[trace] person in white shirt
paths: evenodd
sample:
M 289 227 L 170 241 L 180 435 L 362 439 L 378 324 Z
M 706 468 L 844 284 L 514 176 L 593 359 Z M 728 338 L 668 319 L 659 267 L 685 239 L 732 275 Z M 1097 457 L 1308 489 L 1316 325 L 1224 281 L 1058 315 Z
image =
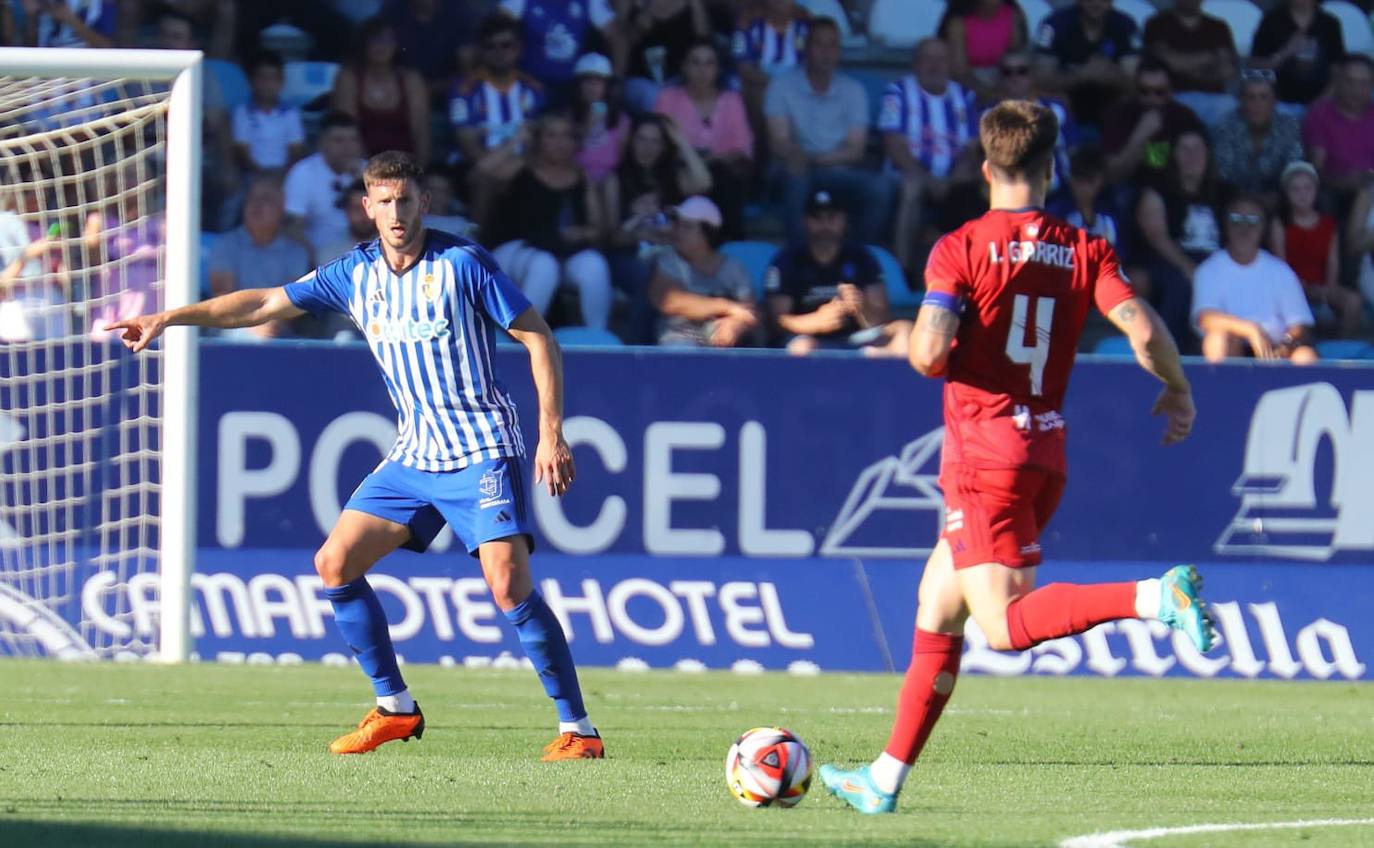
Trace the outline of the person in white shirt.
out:
M 1193 321 L 1203 338 L 1203 354 L 1208 361 L 1217 362 L 1247 352 L 1261 360 L 1286 359 L 1299 366 L 1316 362 L 1318 357 L 1309 340 L 1314 319 L 1296 274 L 1286 263 L 1260 247 L 1265 229 L 1265 210 L 1258 198 L 1239 194 L 1228 203 L 1224 222 L 1226 245 L 1198 266 L 1194 278 Z
M 354 118 L 342 113 L 334 112 L 325 116 L 322 124 L 317 153 L 303 159 L 289 170 L 285 185 L 288 233 L 294 237 L 302 238 L 317 251 L 324 246 L 345 239 L 348 229 L 348 219 L 338 202 L 340 195 L 360 177 L 364 163 L 360 136 Z
M 252 100 L 235 108 L 232 127 L 235 149 L 240 165 L 250 171 L 285 169 L 304 156 L 305 135 L 299 110 L 282 105 L 281 96 L 284 84 L 284 69 L 281 55 L 263 51 L 252 58 L 247 66 L 252 88 Z

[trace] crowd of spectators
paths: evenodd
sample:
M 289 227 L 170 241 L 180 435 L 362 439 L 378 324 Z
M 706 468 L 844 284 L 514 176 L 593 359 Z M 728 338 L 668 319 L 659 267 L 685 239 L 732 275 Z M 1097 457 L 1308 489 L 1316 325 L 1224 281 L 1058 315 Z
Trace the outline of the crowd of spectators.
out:
M 193 46 L 205 50 L 203 224 L 213 237 L 206 293 L 282 282 L 374 235 L 361 203 L 365 157 L 390 148 L 412 152 L 429 170 L 430 225 L 480 240 L 553 324 L 583 325 L 637 344 L 783 347 L 796 354 L 835 347 L 901 357 L 910 313 L 894 314 L 889 294 L 920 287 L 923 261 L 936 237 L 987 210 L 976 124 L 983 110 L 1005 98 L 1038 100 L 1061 118 L 1049 210 L 1115 243 L 1133 279 L 1189 352 L 1312 361 L 1318 337 L 1360 337 L 1367 329 L 1374 284 L 1374 59 L 1348 45 L 1340 22 L 1316 0 L 1257 0 L 1259 28 L 1242 34 L 1204 11 L 1202 0 L 1157 0 L 1154 15 L 1127 14 L 1108 0 L 1056 0 L 1048 16 L 1015 0 L 909 0 L 900 7 L 920 36 L 894 48 L 888 33 L 865 31 L 867 11 L 881 0 L 320 0 L 0 0 L 0 42 L 52 47 Z M 0 187 L 0 342 L 60 334 L 69 280 L 24 192 Z M 161 238 L 158 212 L 115 205 L 87 221 L 83 238 L 137 262 Z M 347 326 L 315 323 L 260 328 L 252 338 L 338 334 Z M 328 68 L 329 80 L 303 100 L 291 85 L 294 67 Z M 734 248 L 762 240 L 777 246 L 771 261 Z

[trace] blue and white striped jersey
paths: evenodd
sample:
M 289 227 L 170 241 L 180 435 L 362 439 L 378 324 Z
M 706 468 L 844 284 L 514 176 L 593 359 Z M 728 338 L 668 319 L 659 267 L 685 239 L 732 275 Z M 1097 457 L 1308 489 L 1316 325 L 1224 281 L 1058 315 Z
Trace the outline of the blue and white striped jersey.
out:
M 733 36 L 732 51 L 735 61 L 754 64 L 771 77 L 800 63 L 809 29 L 809 21 L 798 17 L 789 22 L 785 30 L 781 32 L 774 29 L 765 18 L 756 18 L 738 29 Z
M 516 77 L 507 89 L 503 90 L 484 75 L 480 74 L 455 86 L 449 103 L 449 119 L 453 128 L 478 128 L 485 131 L 485 148 L 490 149 L 500 146 L 518 131 L 522 123 L 531 118 L 542 107 L 544 99 L 541 87 L 533 80 L 522 75 Z
M 315 314 L 332 310 L 349 316 L 365 335 L 398 413 L 398 440 L 386 459 L 423 471 L 453 471 L 484 460 L 525 456 L 515 405 L 494 372 L 495 324 L 507 329 L 530 303 L 484 248 L 468 240 L 438 231 L 426 230 L 424 251 L 415 266 L 399 276 L 388 267 L 377 240 L 363 244 L 284 288 L 295 306 Z
M 913 73 L 889 84 L 884 91 L 878 122 L 879 132 L 895 132 L 905 136 L 912 155 L 933 176 L 941 178 L 948 176 L 964 148 L 978 139 L 977 114 L 972 93 L 953 81 L 948 82 L 943 94 L 937 95 L 924 91 Z

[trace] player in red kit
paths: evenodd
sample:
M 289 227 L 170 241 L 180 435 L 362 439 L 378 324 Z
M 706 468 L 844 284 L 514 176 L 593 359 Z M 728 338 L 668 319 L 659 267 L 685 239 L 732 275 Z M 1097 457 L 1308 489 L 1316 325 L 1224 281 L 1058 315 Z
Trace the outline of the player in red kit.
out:
M 1041 209 L 1052 173 L 1057 121 L 1051 110 L 1027 101 L 1006 101 L 983 114 L 980 127 L 992 211 L 941 239 L 933 250 L 926 271 L 927 292 L 912 332 L 908 358 L 921 375 L 947 378 L 944 393 L 945 436 L 940 481 L 946 500 L 945 526 L 920 582 L 913 649 L 887 747 L 873 764 L 849 771 L 823 764 L 819 773 L 828 790 L 864 813 L 892 812 L 902 785 L 953 690 L 962 653 L 962 632 L 970 614 L 995 650 L 1024 650 L 1044 641 L 1080 633 L 1106 621 L 1128 618 L 1157 619 L 1187 634 L 1201 652 L 1210 650 L 1216 638 L 1199 592 L 1201 581 L 1192 566 L 1176 566 L 1159 579 L 1096 585 L 1053 584 L 1034 589 L 1041 556 L 1039 534 L 1054 512 L 1064 487 L 1066 423 L 1061 410 L 1087 310 L 1094 305 L 1128 337 L 1139 365 L 1165 384 L 1151 412 L 1166 417 L 1165 445 L 1188 437 L 1196 412 L 1174 341 L 1152 308 L 1134 294 L 1109 243 L 1047 214 Z

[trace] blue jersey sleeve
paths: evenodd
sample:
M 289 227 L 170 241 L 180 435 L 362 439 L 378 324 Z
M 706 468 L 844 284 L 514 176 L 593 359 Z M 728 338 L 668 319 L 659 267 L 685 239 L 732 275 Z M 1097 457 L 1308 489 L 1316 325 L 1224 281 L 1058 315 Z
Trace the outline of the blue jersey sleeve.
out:
M 531 303 L 488 252 L 476 245 L 464 248 L 454 261 L 464 285 L 470 288 L 478 307 L 503 328 L 508 329 L 525 310 L 531 307 Z
M 758 64 L 761 58 L 761 45 L 756 33 L 756 22 L 751 21 L 735 31 L 732 38 L 732 56 L 738 62 Z
M 300 279 L 284 286 L 287 296 L 296 307 L 316 315 L 331 311 L 351 315 L 350 305 L 353 293 L 352 270 L 357 263 L 351 252 L 311 272 Z

